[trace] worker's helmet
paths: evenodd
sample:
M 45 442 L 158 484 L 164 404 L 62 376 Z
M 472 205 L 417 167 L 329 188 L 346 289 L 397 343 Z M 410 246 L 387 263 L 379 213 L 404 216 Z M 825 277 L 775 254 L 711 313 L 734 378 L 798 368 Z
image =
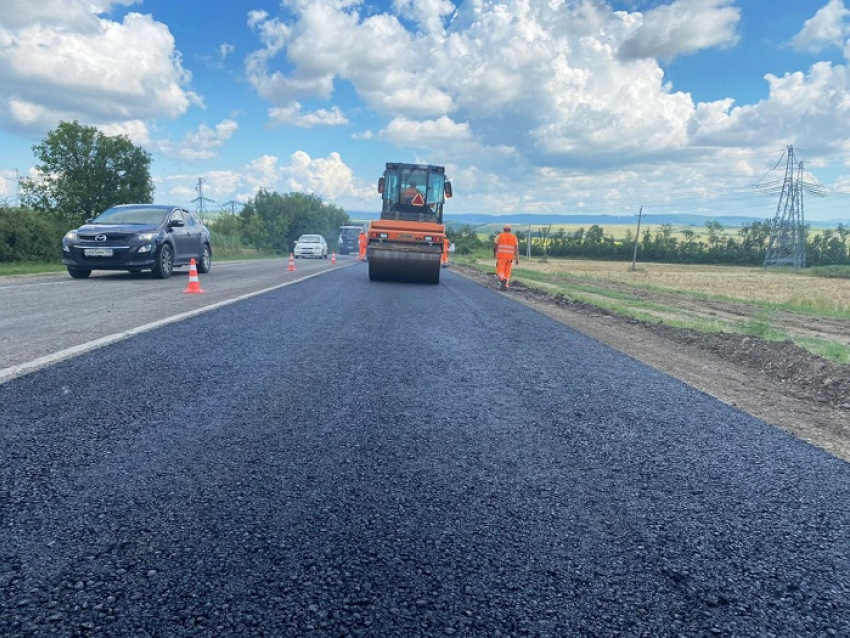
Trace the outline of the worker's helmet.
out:
M 511 225 L 509 224 L 505 224 L 503 230 L 506 232 L 510 232 L 511 230 Z

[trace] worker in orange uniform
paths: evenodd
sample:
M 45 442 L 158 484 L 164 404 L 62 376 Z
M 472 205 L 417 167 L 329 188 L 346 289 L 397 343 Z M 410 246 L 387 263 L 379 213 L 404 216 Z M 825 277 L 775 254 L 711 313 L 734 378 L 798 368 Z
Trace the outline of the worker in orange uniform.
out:
M 366 260 L 366 256 L 368 241 L 365 231 L 361 229 L 358 241 L 359 243 L 359 253 L 358 260 L 362 261 Z
M 425 206 L 425 200 L 422 194 L 417 187 L 417 182 L 413 179 L 411 179 L 403 194 L 403 203 L 418 206 Z
M 442 267 L 444 268 L 448 267 L 449 263 L 449 254 L 451 243 L 447 235 L 444 238 L 444 243 L 442 257 Z
M 519 264 L 519 256 L 518 239 L 511 231 L 511 226 L 507 223 L 500 234 L 496 237 L 493 250 L 496 261 L 496 273 L 500 283 L 500 289 L 505 290 L 509 288 L 512 268 L 513 263 Z

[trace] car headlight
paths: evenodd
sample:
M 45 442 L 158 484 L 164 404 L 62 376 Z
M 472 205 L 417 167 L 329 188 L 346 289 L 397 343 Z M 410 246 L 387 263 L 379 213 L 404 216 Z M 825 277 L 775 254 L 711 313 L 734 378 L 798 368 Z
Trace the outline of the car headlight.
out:
M 157 236 L 157 232 L 143 232 L 136 235 L 136 237 L 139 241 L 146 242 L 151 242 L 155 240 Z
M 63 238 L 63 241 L 68 242 L 76 242 L 78 239 L 78 233 L 75 229 L 67 232 Z
M 153 245 L 149 243 L 140 247 L 137 252 L 140 253 L 149 253 L 153 251 Z

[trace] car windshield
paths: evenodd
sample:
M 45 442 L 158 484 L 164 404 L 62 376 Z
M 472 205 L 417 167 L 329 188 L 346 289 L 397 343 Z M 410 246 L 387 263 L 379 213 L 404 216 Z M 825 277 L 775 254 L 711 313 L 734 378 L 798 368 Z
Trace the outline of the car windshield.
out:
M 92 224 L 136 224 L 143 225 L 158 224 L 162 221 L 164 216 L 169 212 L 169 209 L 157 208 L 149 208 L 145 207 L 135 208 L 116 208 L 110 209 L 102 213 L 92 220 Z
M 360 232 L 361 232 L 362 228 L 358 227 L 348 228 L 343 227 L 341 230 L 342 235 L 348 237 L 355 236 L 359 236 Z
M 299 239 L 299 243 L 320 243 L 320 237 L 315 235 L 307 235 L 303 236 Z

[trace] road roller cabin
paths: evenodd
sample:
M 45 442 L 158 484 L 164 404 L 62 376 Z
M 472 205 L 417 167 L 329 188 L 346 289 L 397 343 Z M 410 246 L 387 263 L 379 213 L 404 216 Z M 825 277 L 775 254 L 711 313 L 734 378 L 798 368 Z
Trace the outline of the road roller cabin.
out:
M 382 196 L 381 218 L 370 223 L 367 253 L 370 281 L 392 281 L 439 284 L 445 228 L 443 224 L 443 205 L 452 195 L 451 183 L 446 180 L 444 166 L 398 163 L 388 163 L 378 182 L 378 191 Z

